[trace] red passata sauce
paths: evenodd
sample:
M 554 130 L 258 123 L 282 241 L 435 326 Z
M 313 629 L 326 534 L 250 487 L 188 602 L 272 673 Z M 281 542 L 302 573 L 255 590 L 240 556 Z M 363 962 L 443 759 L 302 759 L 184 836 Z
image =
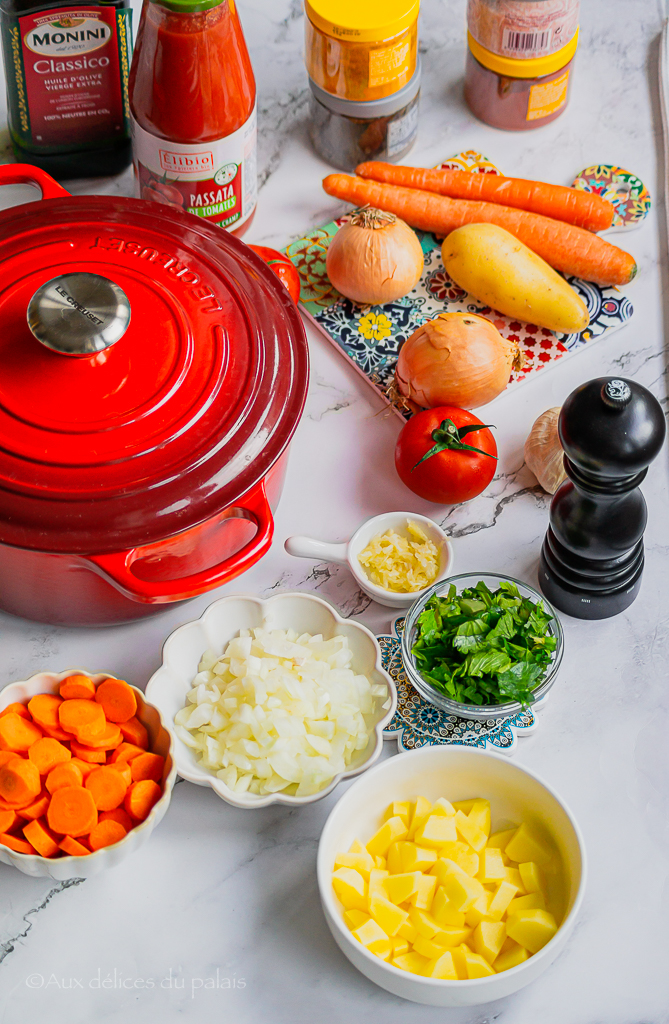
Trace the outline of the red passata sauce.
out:
M 256 148 L 256 91 L 254 75 L 234 0 L 146 0 L 143 6 L 129 81 L 135 167 L 139 196 L 185 210 L 240 235 L 249 226 L 257 201 Z

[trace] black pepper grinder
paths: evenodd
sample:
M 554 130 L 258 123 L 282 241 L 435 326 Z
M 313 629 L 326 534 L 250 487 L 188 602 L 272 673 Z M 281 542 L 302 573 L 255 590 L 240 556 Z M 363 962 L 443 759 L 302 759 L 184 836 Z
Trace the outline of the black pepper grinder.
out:
M 616 615 L 631 605 L 639 591 L 644 564 L 643 534 L 647 519 L 647 507 L 639 487 L 652 460 L 658 455 L 666 435 L 665 419 L 659 402 L 647 389 L 632 380 L 604 377 L 589 381 L 572 392 L 562 407 L 557 428 L 565 454 L 564 463 L 568 478 L 558 489 L 551 502 L 550 525 L 542 548 L 539 575 L 540 586 L 551 603 L 568 614 L 583 619 L 599 619 Z

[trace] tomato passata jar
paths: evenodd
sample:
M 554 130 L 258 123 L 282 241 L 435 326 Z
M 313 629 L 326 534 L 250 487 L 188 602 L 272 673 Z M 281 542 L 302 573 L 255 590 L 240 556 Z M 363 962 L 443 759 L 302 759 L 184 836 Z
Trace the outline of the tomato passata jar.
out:
M 404 484 L 420 497 L 438 504 L 453 504 L 467 501 L 481 493 L 493 479 L 497 466 L 497 447 L 488 425 L 484 424 L 472 413 L 457 407 L 442 406 L 421 411 L 413 416 L 402 429 L 398 438 L 395 454 L 396 469 Z
M 256 89 L 253 71 L 234 0 L 144 0 L 129 81 L 135 169 L 139 196 L 181 209 L 240 235 L 249 226 L 257 202 L 256 146 Z

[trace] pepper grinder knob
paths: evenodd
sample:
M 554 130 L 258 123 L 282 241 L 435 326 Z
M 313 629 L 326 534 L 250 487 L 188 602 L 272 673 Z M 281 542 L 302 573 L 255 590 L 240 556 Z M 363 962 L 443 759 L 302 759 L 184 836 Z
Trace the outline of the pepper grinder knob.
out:
M 51 279 L 37 289 L 29 304 L 27 314 L 28 326 L 37 340 L 51 350 L 68 356 L 87 357 L 106 350 L 120 340 L 129 325 L 131 313 L 129 301 L 121 288 L 110 280 L 100 275 L 82 272 L 74 272 Z
M 632 391 L 628 383 L 624 380 L 614 378 L 607 381 L 601 388 L 601 397 L 604 403 L 609 407 L 615 409 L 622 409 L 632 400 Z

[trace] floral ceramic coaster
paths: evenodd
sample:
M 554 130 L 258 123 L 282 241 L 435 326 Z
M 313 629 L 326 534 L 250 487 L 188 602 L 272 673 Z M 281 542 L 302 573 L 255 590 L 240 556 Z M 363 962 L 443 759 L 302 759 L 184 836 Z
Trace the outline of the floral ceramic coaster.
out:
M 480 722 L 446 713 L 424 700 L 408 680 L 405 674 L 401 651 L 401 637 L 405 620 L 403 616 L 393 623 L 393 635 L 381 635 L 377 637 L 382 653 L 383 666 L 395 682 L 398 696 L 397 711 L 383 733 L 385 739 L 397 738 L 399 752 L 420 748 L 425 745 L 442 745 L 449 744 L 492 749 L 509 755 L 514 751 L 518 737 L 531 733 L 536 727 L 535 711 L 540 710 L 544 705 L 546 698 L 534 705 L 534 709 L 524 709 L 512 718 L 491 720 Z
M 628 229 L 638 226 L 647 216 L 651 207 L 651 197 L 644 183 L 636 176 L 618 166 L 601 164 L 590 166 L 581 171 L 572 184 L 575 188 L 595 193 L 613 204 L 615 208 L 612 229 Z
M 614 287 L 603 288 L 576 278 L 566 278 L 587 304 L 591 322 L 581 334 L 560 334 L 506 317 L 484 305 L 456 285 L 445 271 L 441 257 L 441 242 L 431 233 L 417 231 L 424 254 L 424 270 L 418 285 L 406 297 L 382 305 L 362 307 L 341 296 L 330 283 L 326 273 L 325 258 L 330 240 L 351 214 L 309 232 L 292 243 L 285 250 L 301 275 L 301 306 L 317 327 L 335 344 L 354 367 L 401 416 L 410 415 L 393 385 L 395 367 L 400 346 L 420 325 L 442 313 L 456 311 L 477 313 L 490 318 L 503 336 L 518 343 L 524 357 L 524 366 L 512 373 L 509 390 L 563 358 L 574 353 L 608 333 L 624 325 L 632 315 L 633 308 L 627 297 Z M 488 158 L 474 151 L 465 151 L 441 165 L 480 173 L 501 173 Z

